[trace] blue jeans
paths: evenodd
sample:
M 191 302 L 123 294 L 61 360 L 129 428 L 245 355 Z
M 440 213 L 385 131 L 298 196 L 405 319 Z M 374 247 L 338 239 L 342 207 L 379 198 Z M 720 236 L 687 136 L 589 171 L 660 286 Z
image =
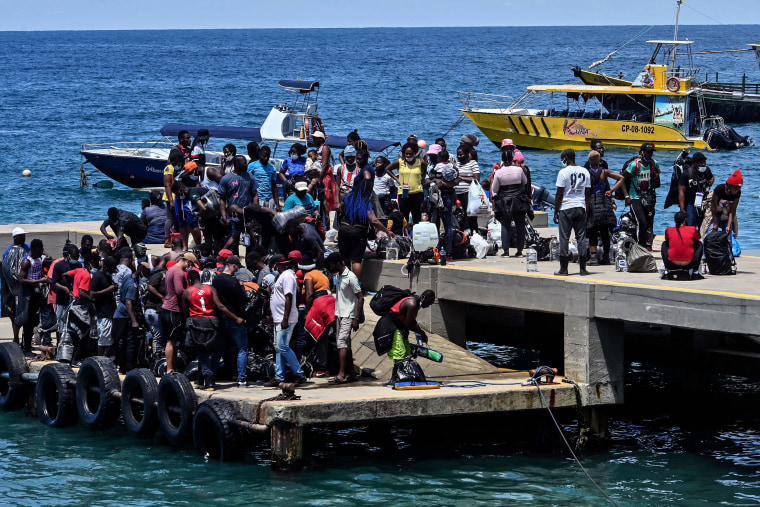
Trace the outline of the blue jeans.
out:
M 238 325 L 234 322 L 229 320 L 222 320 L 222 330 L 227 340 L 237 349 L 237 354 L 238 382 L 245 382 L 247 378 L 247 355 L 248 339 L 247 330 L 243 325 Z
M 144 315 L 147 326 L 148 324 L 149 331 L 152 337 L 153 349 L 155 351 L 161 341 L 162 328 L 160 312 L 155 307 L 145 308 Z
M 685 204 L 685 211 L 687 215 L 688 219 L 688 224 L 695 227 L 699 228 L 699 225 L 697 223 L 698 217 L 696 207 L 692 204 Z
M 454 208 L 456 201 L 456 194 L 452 191 L 441 192 L 442 199 L 445 207 L 446 208 L 438 211 L 444 227 L 444 232 L 443 241 L 439 242 L 439 246 L 444 248 L 447 256 L 452 256 L 453 250 L 453 240 L 454 218 L 452 211 Z
M 289 342 L 295 326 L 295 324 L 290 324 L 287 329 L 282 329 L 281 322 L 275 325 L 274 333 L 275 335 L 276 365 L 276 380 L 281 381 L 285 381 L 285 368 L 287 364 L 289 370 L 294 373 L 296 377 L 302 377 L 303 375 L 299 362 L 294 352 L 289 346 Z
M 214 383 L 223 349 L 223 340 L 217 338 L 217 347 L 212 351 L 200 349 L 197 352 L 197 356 L 200 372 L 200 374 L 204 380 L 206 385 Z

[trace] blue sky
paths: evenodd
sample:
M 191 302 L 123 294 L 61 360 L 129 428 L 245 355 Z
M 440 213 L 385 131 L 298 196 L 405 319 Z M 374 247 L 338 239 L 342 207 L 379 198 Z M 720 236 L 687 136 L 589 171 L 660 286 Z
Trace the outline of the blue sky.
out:
M 201 28 L 266 28 L 424 26 L 447 26 L 630 25 L 673 24 L 676 0 L 351 0 L 182 0 L 0 0 L 0 31 L 15 30 L 67 30 Z M 760 22 L 760 0 L 687 0 L 681 10 L 680 23 L 685 24 L 756 24 Z

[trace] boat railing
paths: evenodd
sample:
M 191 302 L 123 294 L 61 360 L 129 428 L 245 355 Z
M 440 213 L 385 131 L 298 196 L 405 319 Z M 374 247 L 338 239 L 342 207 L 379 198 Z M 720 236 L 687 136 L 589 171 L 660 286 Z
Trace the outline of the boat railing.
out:
M 704 82 L 700 83 L 701 88 L 705 90 L 709 90 L 744 94 L 760 94 L 760 83 L 746 83 L 746 77 L 741 83 L 723 82 Z
M 146 141 L 142 142 L 122 142 L 100 143 L 97 144 L 91 143 L 82 144 L 82 148 L 81 151 L 88 151 L 102 149 L 107 149 L 117 151 L 123 151 L 125 155 L 134 154 L 132 155 L 138 154 L 140 149 L 141 150 L 152 148 L 167 149 L 173 148 L 176 144 L 168 141 Z
M 474 92 L 468 92 L 458 91 L 459 99 L 465 110 L 478 109 L 497 109 L 503 111 L 513 108 L 517 101 L 511 96 L 490 94 Z
M 667 71 L 666 74 L 666 79 L 672 77 L 676 77 L 680 79 L 691 79 L 697 82 L 697 77 L 699 73 L 700 68 L 678 67 Z

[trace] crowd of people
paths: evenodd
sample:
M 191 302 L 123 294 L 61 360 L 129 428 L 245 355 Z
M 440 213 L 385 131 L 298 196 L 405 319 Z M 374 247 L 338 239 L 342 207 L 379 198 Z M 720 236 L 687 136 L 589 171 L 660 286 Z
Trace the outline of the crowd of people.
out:
M 501 158 L 487 179 L 482 179 L 477 155 L 478 137 L 467 133 L 452 153 L 442 137 L 426 149 L 411 134 L 393 162 L 380 155 L 371 162 L 367 145 L 354 130 L 349 134 L 347 146 L 335 157 L 321 132 L 313 133 L 314 150 L 295 143 L 278 170 L 269 147 L 250 142 L 244 157 L 232 143 L 224 146 L 221 166 L 207 165 L 204 152 L 209 132 L 200 129 L 193 141 L 189 132 L 181 131 L 164 170 L 164 190 L 151 192 L 140 215 L 112 207 L 100 228 L 104 238 L 97 243 L 87 234 L 78 246 L 66 241 L 59 256 L 48 254 L 39 238 L 26 245 L 26 231 L 17 227 L 2 260 L 2 311 L 12 321 L 14 338 L 29 356 L 36 335 L 43 359 L 61 358 L 64 345 L 72 351 L 68 358 L 74 365 L 90 355 L 111 356 L 122 372 L 142 366 L 148 354 L 165 356 L 167 372 L 178 370 L 180 349 L 198 358 L 200 387 L 213 391 L 222 357 L 236 366 L 232 376 L 241 388 L 253 384 L 247 380 L 248 354 L 261 329 L 272 328 L 264 340 L 275 356 L 275 373 L 266 385 L 274 386 L 288 379 L 300 385 L 308 374 L 333 377 L 338 384 L 355 381 L 350 337 L 363 321 L 362 263 L 369 237 L 409 234 L 412 225 L 428 218 L 442 231 L 439 247 L 451 256 L 454 229 L 478 229 L 477 217 L 456 215 L 466 203 L 473 183 L 487 190 L 496 217 L 502 227 L 503 256 L 509 256 L 510 234 L 516 234 L 516 258 L 524 255 L 525 227 L 513 227 L 532 215 L 531 173 L 521 152 L 509 138 L 501 142 Z M 602 141 L 594 140 L 585 166 L 577 166 L 575 150 L 565 150 L 559 155 L 564 168 L 558 172 L 554 220 L 559 226 L 560 268 L 556 275 L 568 275 L 570 231 L 578 242 L 581 275 L 589 264 L 610 264 L 610 240 L 616 221 L 614 195 L 630 205 L 638 225 L 637 241 L 651 251 L 656 190 L 660 185 L 660 169 L 653 155 L 656 147 L 646 142 L 619 174 L 608 167 Z M 684 161 L 669 199 L 680 208 L 674 228 L 667 230 L 663 257 L 666 265 L 693 266 L 700 236 L 697 230 L 707 207 L 714 227 L 732 231 L 743 180 L 738 171 L 706 197 L 714 178 L 702 153 L 696 153 Z M 410 354 L 408 331 L 418 332 L 417 311 L 433 303 L 435 295 L 428 291 L 395 304 L 399 324 L 390 358 L 397 362 Z M 337 251 L 328 254 L 324 240 L 329 229 L 337 230 Z M 150 255 L 145 244 L 162 244 L 171 250 L 162 255 Z M 308 353 L 314 359 L 314 372 L 305 372 L 301 364 Z M 265 296 L 266 306 L 252 311 L 256 294 Z

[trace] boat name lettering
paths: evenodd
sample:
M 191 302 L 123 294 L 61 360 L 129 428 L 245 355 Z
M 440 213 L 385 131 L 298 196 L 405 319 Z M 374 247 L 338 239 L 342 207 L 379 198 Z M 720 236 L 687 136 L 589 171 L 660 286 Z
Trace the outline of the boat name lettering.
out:
M 591 135 L 590 129 L 579 123 L 574 118 L 572 121 L 565 119 L 563 126 L 563 133 L 567 136 L 587 136 Z
M 655 127 L 647 125 L 627 124 L 623 124 L 620 130 L 624 133 L 632 133 L 636 134 L 640 133 L 647 134 L 655 134 Z
M 158 169 L 149 165 L 145 167 L 146 172 L 161 173 L 162 175 L 163 171 L 164 170 Z

